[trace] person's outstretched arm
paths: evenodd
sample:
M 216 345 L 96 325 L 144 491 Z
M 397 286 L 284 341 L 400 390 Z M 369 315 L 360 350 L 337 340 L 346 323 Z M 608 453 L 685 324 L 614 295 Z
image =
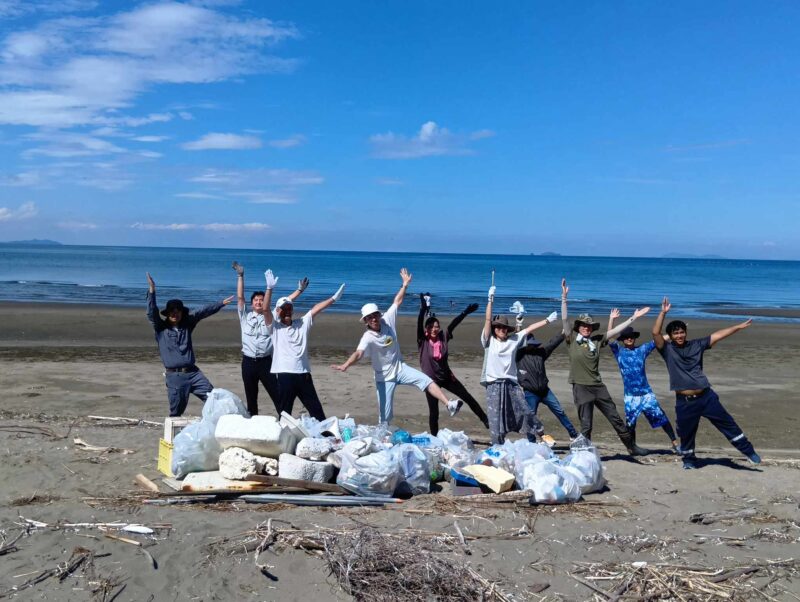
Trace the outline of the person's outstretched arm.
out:
M 561 285 L 562 292 L 561 299 L 561 312 L 563 328 L 563 333 L 567 339 L 570 335 L 571 329 L 568 323 L 568 301 L 567 301 L 569 289 L 566 282 L 565 278 L 562 278 Z
M 265 272 L 265 293 L 264 302 L 262 308 L 262 315 L 264 315 L 265 324 L 269 327 L 272 325 L 273 321 L 272 296 L 273 290 L 278 281 L 278 277 L 275 277 L 271 270 L 267 269 Z
M 332 365 L 331 368 L 340 372 L 344 372 L 352 365 L 358 362 L 363 356 L 363 351 L 357 350 L 351 354 L 351 355 L 343 364 L 337 365 Z
M 412 276 L 404 266 L 400 271 L 400 275 L 402 279 L 403 283 L 398 291 L 395 296 L 393 303 L 399 307 L 403 302 L 405 294 L 410 283 L 412 279 Z
M 745 321 L 734 326 L 716 331 L 710 335 L 710 346 L 713 347 L 718 342 L 750 326 L 752 322 L 752 318 Z
M 417 344 L 420 345 L 425 340 L 424 321 L 430 307 L 427 295 L 423 293 L 420 293 L 420 306 L 417 323 Z
M 446 334 L 448 340 L 453 339 L 453 332 L 458 325 L 464 320 L 466 316 L 476 311 L 479 307 L 477 303 L 473 303 L 469 305 L 457 316 L 448 324 Z
M 298 288 L 287 297 L 291 300 L 294 301 L 305 291 L 309 284 L 309 278 L 305 277 L 298 281 Z
M 661 306 L 661 310 L 654 323 L 651 332 L 656 348 L 660 350 L 664 348 L 666 342 L 665 338 L 662 334 L 663 324 L 665 318 L 671 307 L 668 297 L 665 296 L 662 301 Z
M 557 312 L 552 312 L 549 316 L 544 319 L 530 325 L 521 331 L 520 332 L 525 335 L 529 334 L 537 329 L 557 320 L 558 316 Z
M 482 332 L 482 339 L 489 342 L 491 335 L 491 330 L 492 312 L 494 297 L 497 288 L 493 285 L 489 289 L 488 294 L 484 326 Z
M 237 274 L 237 309 L 241 312 L 246 308 L 246 302 L 244 292 L 244 267 L 234 260 L 232 267 Z
M 312 317 L 323 311 L 336 302 L 340 299 L 343 293 L 344 287 L 345 289 L 345 284 L 341 284 L 335 293 L 329 298 L 323 301 L 316 304 L 310 311 Z
M 156 300 L 156 287 L 154 281 L 148 271 L 146 275 L 148 283 L 147 306 L 147 316 L 153 327 L 157 329 L 161 323 L 161 319 L 160 318 Z
M 615 320 L 621 315 L 619 310 L 616 308 L 612 308 L 611 313 L 610 311 L 607 331 L 609 332 L 613 329 Z
M 189 317 L 191 321 L 196 325 L 199 321 L 211 316 L 220 311 L 224 306 L 229 304 L 234 300 L 235 296 L 229 296 L 221 301 L 209 304 L 192 313 Z
M 644 307 L 646 308 L 636 309 L 631 317 L 621 323 L 613 328 L 611 328 L 612 318 L 615 318 L 619 316 L 619 311 L 615 309 L 612 312 L 609 323 L 609 329 L 606 333 L 604 338 L 607 340 L 612 338 L 621 332 L 625 328 L 631 325 L 636 320 L 645 315 L 650 311 L 650 307 Z M 615 311 L 617 315 L 613 315 Z

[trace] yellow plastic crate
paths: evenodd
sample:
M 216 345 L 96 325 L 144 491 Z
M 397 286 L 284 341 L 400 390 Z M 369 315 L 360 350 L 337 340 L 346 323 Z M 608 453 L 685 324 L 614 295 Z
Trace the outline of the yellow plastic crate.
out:
M 157 469 L 166 476 L 172 478 L 174 476 L 171 470 L 172 457 L 174 445 L 163 439 L 160 439 L 159 443 L 158 460 Z

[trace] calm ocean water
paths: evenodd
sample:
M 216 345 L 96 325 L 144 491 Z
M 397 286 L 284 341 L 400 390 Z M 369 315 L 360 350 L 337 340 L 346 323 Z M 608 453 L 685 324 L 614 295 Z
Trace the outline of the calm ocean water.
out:
M 492 269 L 496 270 L 497 307 L 504 309 L 519 299 L 531 314 L 542 315 L 558 308 L 562 275 L 570 282 L 571 314 L 588 311 L 602 317 L 615 305 L 625 312 L 642 305 L 657 307 L 664 293 L 670 295 L 676 316 L 708 316 L 710 307 L 767 307 L 800 309 L 800 262 L 711 259 L 681 259 L 397 253 L 66 246 L 0 246 L 0 300 L 17 301 L 88 303 L 143 307 L 146 286 L 145 271 L 150 271 L 157 283 L 160 304 L 173 297 L 181 298 L 191 306 L 207 303 L 235 293 L 236 278 L 230 264 L 235 258 L 246 267 L 246 295 L 256 288 L 263 289 L 263 271 L 269 266 L 280 279 L 276 294 L 288 294 L 301 276 L 308 276 L 312 284 L 297 305 L 301 310 L 333 293 L 341 282 L 347 282 L 345 294 L 334 310 L 355 313 L 364 302 L 374 301 L 385 308 L 401 283 L 398 271 L 404 265 L 415 275 L 409 293 L 432 292 L 434 311 L 443 314 L 458 311 L 469 302 L 484 302 Z M 416 298 L 408 298 L 403 312 L 414 313 L 418 307 Z

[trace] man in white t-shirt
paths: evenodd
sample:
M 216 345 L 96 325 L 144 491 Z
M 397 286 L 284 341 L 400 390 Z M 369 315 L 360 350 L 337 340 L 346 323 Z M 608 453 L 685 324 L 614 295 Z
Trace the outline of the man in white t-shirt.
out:
M 363 357 L 370 358 L 374 371 L 379 407 L 379 423 L 390 423 L 393 417 L 393 397 L 397 385 L 409 385 L 428 392 L 442 402 L 453 417 L 464 403 L 459 399 L 448 400 L 439 386 L 434 383 L 432 379 L 420 371 L 410 367 L 403 361 L 398 342 L 396 327 L 397 313 L 412 277 L 405 267 L 400 272 L 403 283 L 389 309 L 382 316 L 377 305 L 373 303 L 364 304 L 361 311 L 362 320 L 366 325 L 367 330 L 362 336 L 356 350 L 343 364 L 331 366 L 334 369 L 343 372 Z
M 266 325 L 273 344 L 273 356 L 271 372 L 276 375 L 278 386 L 278 413 L 285 412 L 291 414 L 295 398 L 299 397 L 309 414 L 320 421 L 326 418 L 311 377 L 308 356 L 308 333 L 313 323 L 313 318 L 341 298 L 345 284 L 342 284 L 333 296 L 315 305 L 300 319 L 293 319 L 293 303 L 289 297 L 281 297 L 276 303 L 274 316 L 270 309 L 272 292 L 278 280 L 268 269 L 265 273 L 266 289 L 263 310 Z

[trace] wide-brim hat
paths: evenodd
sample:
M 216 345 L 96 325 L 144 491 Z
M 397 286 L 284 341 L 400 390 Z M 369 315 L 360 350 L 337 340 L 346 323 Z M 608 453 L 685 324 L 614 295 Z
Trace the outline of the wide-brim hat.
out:
M 169 299 L 164 309 L 160 312 L 163 316 L 167 317 L 175 308 L 186 314 L 186 308 L 183 303 L 181 299 Z
M 574 322 L 573 331 L 577 332 L 580 324 L 585 324 L 592 327 L 592 333 L 600 328 L 600 323 L 595 321 L 590 314 L 580 314 Z
M 275 310 L 281 309 L 284 305 L 289 305 L 293 306 L 293 301 L 288 297 L 280 297 L 276 302 L 275 306 Z
M 492 328 L 497 327 L 502 327 L 508 330 L 515 330 L 515 325 L 510 324 L 506 316 L 496 316 L 492 319 L 491 326 Z
M 525 341 L 526 346 L 541 346 L 542 343 L 537 339 L 535 337 L 533 334 L 529 334 L 526 339 L 526 343 Z
M 366 321 L 366 317 L 376 312 L 381 313 L 376 303 L 368 303 L 363 305 L 361 309 L 361 321 L 364 322 Z
M 635 331 L 632 326 L 627 326 L 618 334 L 617 339 L 621 340 L 629 338 L 633 338 L 636 339 L 640 337 L 640 332 Z

